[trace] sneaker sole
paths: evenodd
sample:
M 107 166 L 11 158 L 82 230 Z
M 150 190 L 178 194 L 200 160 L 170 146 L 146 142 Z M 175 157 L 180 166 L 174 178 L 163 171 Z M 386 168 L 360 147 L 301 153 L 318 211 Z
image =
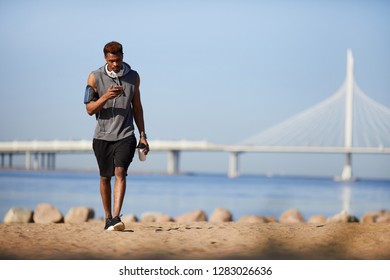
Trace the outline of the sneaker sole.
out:
M 107 228 L 107 231 L 123 231 L 125 228 L 125 226 L 123 222 L 120 222 L 116 224 Z

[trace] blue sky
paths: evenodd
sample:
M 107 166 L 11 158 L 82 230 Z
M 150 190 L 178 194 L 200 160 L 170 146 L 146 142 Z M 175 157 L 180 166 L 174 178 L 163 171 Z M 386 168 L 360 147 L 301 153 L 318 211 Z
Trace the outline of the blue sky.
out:
M 388 76 L 390 63 L 390 1 L 162 1 L 0 1 L 0 54 L 3 65 L 0 70 L 2 109 L 0 113 L 0 140 L 14 140 L 91 139 L 95 124 L 94 118 L 87 116 L 82 100 L 87 77 L 90 72 L 104 64 L 102 49 L 107 41 L 116 40 L 124 45 L 125 59 L 141 76 L 141 89 L 147 131 L 150 139 L 171 140 L 207 140 L 214 143 L 227 144 L 237 143 L 319 102 L 333 94 L 345 80 L 346 49 L 352 49 L 355 61 L 355 79 L 366 95 L 390 108 L 390 80 Z M 261 173 L 326 175 L 340 173 L 344 161 L 343 156 L 271 155 L 248 154 L 241 157 L 241 168 L 243 172 Z M 227 171 L 228 154 L 182 154 L 182 169 L 190 171 Z M 361 176 L 390 177 L 390 156 L 356 156 L 355 171 Z M 135 164 L 134 169 L 165 169 L 166 155 L 152 153 L 147 165 Z M 87 164 L 95 165 L 93 157 Z

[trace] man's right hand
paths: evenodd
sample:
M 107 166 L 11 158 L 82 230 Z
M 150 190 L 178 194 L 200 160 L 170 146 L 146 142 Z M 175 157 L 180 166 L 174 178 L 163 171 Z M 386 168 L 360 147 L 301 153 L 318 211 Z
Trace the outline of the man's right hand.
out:
M 110 86 L 104 94 L 103 97 L 107 100 L 116 98 L 121 92 L 122 91 L 117 89 L 113 86 L 111 86 L 111 88 Z

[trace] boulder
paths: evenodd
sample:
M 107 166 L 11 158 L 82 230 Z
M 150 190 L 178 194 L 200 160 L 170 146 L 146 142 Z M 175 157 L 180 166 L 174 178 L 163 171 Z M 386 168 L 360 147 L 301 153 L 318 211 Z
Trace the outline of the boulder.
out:
M 8 211 L 5 215 L 3 221 L 5 224 L 16 223 L 28 223 L 33 222 L 33 213 L 30 209 L 20 208 L 12 208 L 8 210 Z
M 327 218 L 325 216 L 321 215 L 314 215 L 316 216 L 311 216 L 308 221 L 308 223 L 321 224 L 323 224 L 327 222 Z
M 327 221 L 329 223 L 346 223 L 359 222 L 358 218 L 355 218 L 357 217 L 351 215 L 346 211 L 341 211 L 341 212 L 333 216 L 328 218 Z
M 232 213 L 225 209 L 221 208 L 216 208 L 213 213 L 212 213 L 210 218 L 209 221 L 214 223 L 227 222 L 231 222 L 233 217 Z
M 162 215 L 161 215 L 156 218 L 156 222 L 173 222 L 174 220 L 173 218 L 168 215 L 164 214 Z
M 268 219 L 265 217 L 260 216 L 256 215 L 248 215 L 240 217 L 237 221 L 237 223 L 268 223 Z
M 282 213 L 279 219 L 280 223 L 304 223 L 305 221 L 305 220 L 302 214 L 296 209 L 289 209 Z
M 63 222 L 64 218 L 61 212 L 56 208 L 52 205 L 47 203 L 41 203 L 36 206 L 33 216 L 33 219 L 35 223 L 39 223 L 43 224 L 48 223 L 59 223 Z
M 95 214 L 93 209 L 86 207 L 78 207 L 74 208 L 71 208 L 65 217 L 65 223 L 79 224 L 82 223 L 89 221 L 89 220 L 94 218 Z
M 169 216 L 165 214 L 158 212 L 146 212 L 141 215 L 141 222 L 166 222 L 173 221 L 173 219 Z
M 133 214 L 128 214 L 123 216 L 122 215 L 121 219 L 124 224 L 135 223 L 133 222 L 138 222 L 138 218 Z
M 274 223 L 278 222 L 276 218 L 274 216 L 268 215 L 270 216 L 266 216 L 265 219 L 266 219 L 268 223 Z
M 360 222 L 363 223 L 375 223 L 378 217 L 380 217 L 382 213 L 379 211 L 371 211 L 373 212 L 368 212 L 364 214 L 361 218 Z
M 381 210 L 381 215 L 377 217 L 376 222 L 379 223 L 390 223 L 390 211 Z
M 204 211 L 200 210 L 193 210 L 195 211 L 188 212 L 178 216 L 175 219 L 176 222 L 183 223 L 197 222 L 202 221 L 206 221 L 207 219 L 206 213 Z

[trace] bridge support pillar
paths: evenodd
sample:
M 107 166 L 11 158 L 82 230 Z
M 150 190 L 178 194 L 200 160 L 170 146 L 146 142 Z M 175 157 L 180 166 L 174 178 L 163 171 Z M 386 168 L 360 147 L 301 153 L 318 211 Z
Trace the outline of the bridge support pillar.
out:
M 45 156 L 46 154 L 45 153 L 41 153 L 41 165 L 40 163 L 41 169 L 46 169 L 45 162 Z
M 30 153 L 28 150 L 25 155 L 25 169 L 28 170 L 30 169 Z
M 174 175 L 179 173 L 179 164 L 180 152 L 177 150 L 172 150 L 168 151 L 168 167 L 167 171 L 169 175 Z
M 33 168 L 34 170 L 38 170 L 39 168 L 39 154 L 37 153 L 34 154 L 33 163 Z
M 55 168 L 55 155 L 57 154 L 53 153 L 48 153 L 47 156 L 48 157 L 47 160 L 47 168 L 50 170 L 54 170 Z
M 240 153 L 238 152 L 232 152 L 230 153 L 229 164 L 228 177 L 230 178 L 234 178 L 239 176 L 239 169 L 238 158 Z
M 346 156 L 346 158 L 344 166 L 342 173 L 341 178 L 343 181 L 349 181 L 353 180 L 352 171 L 351 157 L 351 153 L 347 153 Z
M 11 152 L 9 155 L 9 168 L 12 168 L 13 166 L 13 155 Z

